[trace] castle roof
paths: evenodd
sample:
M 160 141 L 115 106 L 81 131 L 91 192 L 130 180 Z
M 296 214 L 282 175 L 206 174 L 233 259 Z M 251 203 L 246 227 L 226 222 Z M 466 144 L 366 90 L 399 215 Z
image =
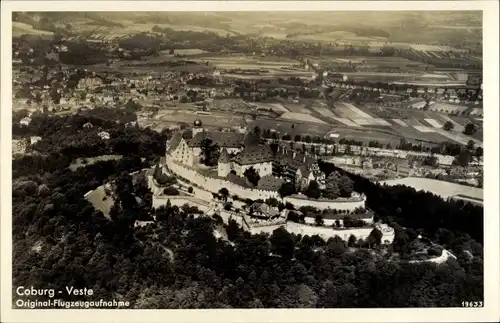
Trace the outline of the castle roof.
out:
M 299 168 L 303 166 L 306 170 L 312 165 L 317 162 L 315 158 L 307 154 L 301 153 L 296 152 L 294 158 L 294 151 L 285 149 L 280 147 L 275 157 L 275 161 L 280 163 L 283 165 L 294 168 Z
M 226 148 L 224 147 L 221 152 L 218 162 L 221 163 L 228 163 L 230 162 L 230 158 Z
M 258 188 L 262 190 L 273 191 L 278 191 L 281 186 L 285 181 L 285 180 L 269 175 L 261 178 L 258 183 Z
M 211 139 L 216 144 L 220 147 L 233 148 L 238 148 L 242 146 L 244 138 L 244 134 L 239 133 L 223 132 L 199 132 L 189 141 L 188 145 L 191 147 L 201 147 L 202 141 L 207 137 Z
M 252 210 L 260 212 L 265 215 L 266 215 L 270 217 L 279 215 L 279 211 L 271 207 L 267 204 L 266 203 L 262 203 L 254 202 L 250 207 Z
M 168 152 L 168 154 L 172 153 L 176 149 L 183 139 L 181 133 L 176 133 L 172 138 L 168 144 L 167 154 Z
M 259 145 L 257 146 L 248 146 L 243 149 L 240 153 L 233 158 L 233 161 L 240 165 L 244 165 L 255 164 L 259 163 L 270 162 L 274 160 L 273 154 L 270 148 L 266 145 Z

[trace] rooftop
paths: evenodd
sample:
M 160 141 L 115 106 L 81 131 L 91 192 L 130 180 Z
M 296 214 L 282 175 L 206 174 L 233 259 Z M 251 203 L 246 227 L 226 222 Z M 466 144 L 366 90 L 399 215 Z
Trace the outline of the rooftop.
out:
M 207 137 L 211 139 L 216 144 L 220 147 L 233 148 L 238 148 L 242 146 L 244 139 L 245 135 L 240 133 L 222 132 L 199 132 L 190 140 L 188 145 L 191 147 L 201 147 L 202 141 Z
M 267 145 L 259 145 L 257 146 L 248 146 L 236 156 L 233 159 L 233 161 L 241 165 L 255 164 L 260 163 L 268 162 L 272 162 L 274 159 L 273 153 Z

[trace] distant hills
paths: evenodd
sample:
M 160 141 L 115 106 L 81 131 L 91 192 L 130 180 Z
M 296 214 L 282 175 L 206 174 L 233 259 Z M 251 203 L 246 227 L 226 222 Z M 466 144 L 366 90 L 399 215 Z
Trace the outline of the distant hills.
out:
M 222 35 L 232 36 L 246 34 L 284 38 L 290 39 L 290 35 L 303 34 L 311 35 L 345 31 L 360 37 L 378 37 L 383 41 L 443 45 L 455 47 L 482 48 L 482 16 L 480 11 L 436 11 L 418 12 L 414 11 L 390 12 L 336 12 L 138 12 L 26 12 L 13 14 L 13 21 L 31 26 L 33 29 L 14 26 L 14 37 L 25 33 L 56 32 L 58 28 L 78 34 L 90 32 L 94 29 L 110 28 L 110 32 L 119 28 L 123 32 L 137 33 L 156 25 L 167 28 L 197 31 L 215 31 Z M 312 40 L 325 41 L 324 37 L 311 37 Z

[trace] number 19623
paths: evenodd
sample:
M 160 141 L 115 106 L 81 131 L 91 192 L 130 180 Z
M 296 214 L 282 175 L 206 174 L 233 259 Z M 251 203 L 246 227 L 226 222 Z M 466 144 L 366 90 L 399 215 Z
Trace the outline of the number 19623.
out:
M 478 308 L 483 307 L 483 302 L 481 301 L 465 301 L 461 303 L 462 307 L 473 308 Z

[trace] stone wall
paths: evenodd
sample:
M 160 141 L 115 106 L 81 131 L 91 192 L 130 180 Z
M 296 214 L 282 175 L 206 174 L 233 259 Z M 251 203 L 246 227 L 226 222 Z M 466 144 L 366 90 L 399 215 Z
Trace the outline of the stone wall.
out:
M 358 198 L 348 199 L 325 200 L 317 199 L 319 200 L 302 198 L 288 196 L 283 199 L 284 203 L 288 202 L 294 205 L 297 209 L 303 206 L 309 206 L 314 207 L 320 210 L 331 209 L 344 210 L 353 211 L 358 208 L 365 208 L 366 197 L 362 196 Z
M 185 195 L 187 196 L 153 196 L 152 206 L 155 208 L 166 205 L 169 199 L 172 206 L 176 206 L 181 207 L 186 204 L 191 206 L 196 207 L 201 210 L 199 211 L 206 212 L 209 210 L 209 204 L 202 200 L 193 196 Z
M 331 226 L 336 224 L 337 219 L 331 219 L 323 218 L 324 226 Z M 313 225 L 315 225 L 315 217 L 311 217 L 306 216 L 304 219 L 305 223 Z M 365 218 L 359 219 L 369 224 L 373 224 L 373 217 L 367 217 L 369 218 Z M 344 223 L 343 219 L 338 219 L 340 226 L 342 226 L 344 225 L 343 221 Z M 348 216 L 350 215 L 345 215 Z
M 269 191 L 257 189 L 246 188 L 222 179 L 207 177 L 199 173 L 192 168 L 177 163 L 167 156 L 166 161 L 168 168 L 174 173 L 189 180 L 196 185 L 200 186 L 213 193 L 217 193 L 222 188 L 227 188 L 231 195 L 237 195 L 243 198 L 249 198 L 254 200 L 259 199 L 265 199 L 273 197 L 279 199 L 278 193 L 274 191 Z

